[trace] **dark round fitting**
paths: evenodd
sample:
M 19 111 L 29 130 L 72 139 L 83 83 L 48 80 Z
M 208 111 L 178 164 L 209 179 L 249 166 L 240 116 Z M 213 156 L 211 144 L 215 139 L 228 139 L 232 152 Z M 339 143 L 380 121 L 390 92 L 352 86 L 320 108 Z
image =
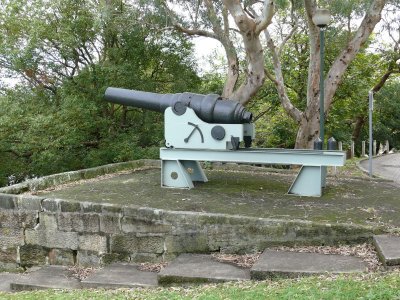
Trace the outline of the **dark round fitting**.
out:
M 225 130 L 222 126 L 218 125 L 216 126 L 214 126 L 211 131 L 211 135 L 215 140 L 219 140 L 219 141 L 224 139 L 226 134 Z

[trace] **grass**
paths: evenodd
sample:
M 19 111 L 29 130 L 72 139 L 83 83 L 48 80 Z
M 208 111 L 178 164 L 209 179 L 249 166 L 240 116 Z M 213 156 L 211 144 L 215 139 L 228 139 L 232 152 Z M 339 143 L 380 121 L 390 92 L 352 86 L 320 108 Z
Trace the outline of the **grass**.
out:
M 27 299 L 115 299 L 210 299 L 252 299 L 252 300 L 263 299 L 377 299 L 381 300 L 386 299 L 400 299 L 400 272 L 394 272 L 384 275 L 375 274 L 362 277 L 343 276 L 333 277 L 324 276 L 318 277 L 312 277 L 294 280 L 283 279 L 274 281 L 230 283 L 189 287 L 175 287 L 151 289 L 146 289 L 92 290 L 58 291 L 51 290 L 26 292 L 11 294 L 0 293 L 0 299 L 16 299 L 20 300 Z

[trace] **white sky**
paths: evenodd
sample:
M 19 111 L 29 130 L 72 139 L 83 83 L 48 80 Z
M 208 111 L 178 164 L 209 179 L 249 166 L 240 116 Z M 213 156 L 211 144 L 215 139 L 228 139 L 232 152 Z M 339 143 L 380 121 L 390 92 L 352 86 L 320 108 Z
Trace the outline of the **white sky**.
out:
M 192 39 L 195 46 L 195 58 L 197 59 L 199 70 L 198 70 L 201 75 L 212 70 L 214 66 L 210 62 L 214 57 L 215 51 L 222 56 L 225 57 L 224 51 L 222 46 L 219 42 L 214 39 L 205 37 L 196 37 Z

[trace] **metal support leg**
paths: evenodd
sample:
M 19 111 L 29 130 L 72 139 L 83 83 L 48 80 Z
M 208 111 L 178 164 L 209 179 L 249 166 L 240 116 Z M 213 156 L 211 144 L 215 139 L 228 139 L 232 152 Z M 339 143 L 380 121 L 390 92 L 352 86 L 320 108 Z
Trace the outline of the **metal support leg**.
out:
M 289 189 L 288 194 L 293 194 L 303 196 L 314 196 L 318 197 L 322 195 L 323 174 L 323 167 L 319 166 L 302 166 L 300 171 L 295 180 Z
M 322 168 L 321 184 L 321 187 L 324 188 L 326 187 L 326 183 L 327 171 L 327 167 L 325 166 L 320 167 Z
M 199 181 L 206 182 L 208 181 L 206 176 L 201 168 L 200 164 L 196 161 L 165 160 L 162 160 L 161 181 L 161 187 L 185 188 L 189 189 L 194 188 L 193 181 Z
M 208 180 L 204 172 L 201 167 L 200 163 L 197 161 L 180 161 L 182 165 L 183 165 L 185 169 L 189 174 L 191 178 L 192 181 L 203 182 L 208 182 Z

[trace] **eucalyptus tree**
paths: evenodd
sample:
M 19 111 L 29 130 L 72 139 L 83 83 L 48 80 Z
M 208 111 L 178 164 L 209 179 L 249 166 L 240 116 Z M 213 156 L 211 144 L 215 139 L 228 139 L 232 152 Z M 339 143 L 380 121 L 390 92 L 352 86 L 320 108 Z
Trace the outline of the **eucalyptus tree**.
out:
M 226 78 L 223 95 L 246 104 L 258 93 L 267 78 L 274 83 L 282 106 L 286 112 L 298 125 L 296 148 L 310 148 L 315 138 L 319 136 L 319 100 L 320 44 L 318 27 L 312 21 L 317 9 L 317 0 L 290 1 L 284 0 L 245 1 L 233 0 L 194 0 L 190 1 L 176 0 L 157 0 L 158 7 L 168 16 L 168 25 L 182 33 L 193 36 L 202 36 L 214 39 L 220 42 L 225 51 L 227 66 Z M 342 44 L 333 61 L 329 62 L 325 82 L 325 114 L 329 114 L 335 93 L 348 67 L 366 42 L 381 18 L 382 11 L 389 0 L 356 0 L 350 1 L 334 0 L 332 1 L 320 1 L 319 4 L 330 8 L 335 18 L 332 26 L 348 28 L 348 39 Z M 308 36 L 308 45 L 309 49 L 307 83 L 302 109 L 292 101 L 290 88 L 285 83 L 281 55 L 290 40 L 302 29 Z M 242 52 L 246 55 L 242 69 L 239 58 Z

